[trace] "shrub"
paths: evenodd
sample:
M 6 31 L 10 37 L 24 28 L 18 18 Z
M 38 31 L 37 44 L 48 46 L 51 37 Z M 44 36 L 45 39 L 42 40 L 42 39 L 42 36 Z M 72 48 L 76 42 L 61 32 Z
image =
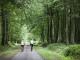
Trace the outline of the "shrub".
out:
M 40 45 L 43 47 L 47 47 L 48 43 L 44 42 Z
M 65 54 L 67 56 L 80 56 L 80 45 L 74 45 L 70 46 L 70 47 L 66 49 Z
M 48 45 L 48 49 L 53 50 L 61 50 L 65 49 L 66 45 L 59 43 L 56 43 Z

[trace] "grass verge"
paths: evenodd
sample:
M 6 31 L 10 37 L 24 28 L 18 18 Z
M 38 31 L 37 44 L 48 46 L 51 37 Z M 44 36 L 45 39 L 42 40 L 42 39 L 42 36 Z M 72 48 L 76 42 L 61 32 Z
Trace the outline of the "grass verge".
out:
M 39 47 L 35 49 L 37 50 L 37 52 L 42 56 L 44 60 L 73 60 L 69 57 L 65 57 L 64 55 L 59 54 L 54 51 L 52 51 L 46 48 Z
M 65 56 L 65 53 L 66 49 L 70 46 L 68 45 L 69 46 L 62 44 L 53 44 L 49 45 L 46 47 L 45 48 L 41 47 L 37 47 L 35 48 L 38 53 L 42 56 L 44 60 L 74 60 L 74 58 L 70 56 Z
M 0 50 L 0 56 L 4 57 L 8 57 L 6 58 L 14 56 L 16 54 L 20 51 L 20 47 L 19 46 L 9 47 L 2 47 L 1 45 Z

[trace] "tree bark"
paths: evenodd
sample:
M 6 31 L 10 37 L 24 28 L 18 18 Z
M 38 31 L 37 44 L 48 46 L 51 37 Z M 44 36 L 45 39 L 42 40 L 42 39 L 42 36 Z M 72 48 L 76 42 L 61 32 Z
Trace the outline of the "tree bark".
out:
M 51 16 L 50 19 L 51 17 L 50 22 L 50 39 L 52 44 L 53 42 L 53 32 L 52 34 L 53 29 L 52 20 L 53 20 Z
M 72 27 L 71 32 L 71 43 L 74 44 L 75 42 L 75 17 L 72 18 L 71 16 L 71 29 Z M 74 0 L 71 8 L 72 8 L 71 12 L 74 16 L 75 10 L 75 0 Z
M 47 42 L 50 43 L 50 42 L 49 39 L 50 41 L 49 32 L 49 21 L 48 19 L 47 26 Z
M 41 27 L 41 40 L 43 43 L 45 38 L 44 33 L 44 27 L 45 26 Z
M 4 10 L 3 5 L 1 5 L 1 10 L 2 22 L 2 40 L 1 44 L 4 45 L 8 45 L 8 22 L 7 15 L 7 11 Z
M 65 38 L 66 42 L 65 40 L 66 44 L 69 44 L 69 24 L 70 20 L 68 16 L 68 9 L 66 3 L 66 2 L 67 1 L 63 0 L 64 5 L 65 17 L 66 22 L 66 26 L 65 30 L 66 36 L 65 35 L 66 39 Z
M 61 16 L 59 14 L 59 27 L 58 34 L 58 38 L 57 42 L 60 43 L 61 43 L 62 39 L 62 38 L 61 34 L 62 36 L 61 31 Z

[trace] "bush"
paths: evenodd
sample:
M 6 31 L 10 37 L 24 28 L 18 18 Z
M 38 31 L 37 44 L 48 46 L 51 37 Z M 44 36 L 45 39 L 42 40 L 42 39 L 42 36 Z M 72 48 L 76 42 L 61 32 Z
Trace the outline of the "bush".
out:
M 80 56 L 80 45 L 74 45 L 70 46 L 67 50 L 66 48 L 65 55 L 68 56 Z
M 65 49 L 66 45 L 59 43 L 56 43 L 48 45 L 48 49 L 53 50 L 61 50 Z
M 44 42 L 40 45 L 43 47 L 47 47 L 48 43 Z

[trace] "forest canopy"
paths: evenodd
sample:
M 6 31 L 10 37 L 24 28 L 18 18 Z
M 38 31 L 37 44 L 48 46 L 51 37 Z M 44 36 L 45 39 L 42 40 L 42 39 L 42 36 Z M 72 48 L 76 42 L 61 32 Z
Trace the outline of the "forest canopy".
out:
M 33 38 L 40 41 L 44 44 L 47 43 L 47 44 L 56 43 L 60 43 L 71 44 L 80 43 L 80 27 L 79 29 L 80 21 L 80 1 L 78 0 L 72 0 L 74 1 L 68 0 L 1 0 L 0 5 L 0 39 L 1 45 L 7 45 L 8 43 L 8 41 L 15 42 L 20 42 L 23 38 L 21 37 L 26 35 L 27 33 L 26 32 L 27 30 L 27 32 L 32 34 L 34 36 L 30 38 Z M 28 28 L 24 30 L 22 29 L 24 25 Z M 22 33 L 25 33 L 25 34 L 22 35 Z

